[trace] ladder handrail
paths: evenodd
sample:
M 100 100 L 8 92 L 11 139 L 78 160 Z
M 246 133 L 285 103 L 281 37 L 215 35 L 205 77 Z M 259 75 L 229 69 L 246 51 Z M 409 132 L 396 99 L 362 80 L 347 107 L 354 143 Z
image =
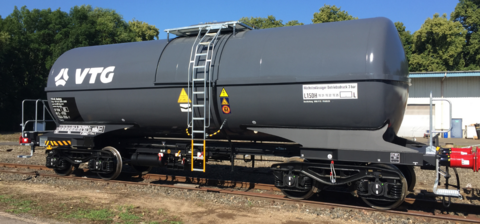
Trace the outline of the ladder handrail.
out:
M 217 31 L 217 32 L 215 36 L 213 37 L 212 42 L 213 43 L 211 57 L 212 58 L 208 59 L 208 50 L 207 53 L 206 59 L 210 61 L 209 65 L 209 102 L 208 109 L 209 107 L 209 112 L 208 116 L 210 119 L 211 115 L 211 109 L 210 111 L 211 106 L 212 92 L 211 90 L 212 86 L 212 78 L 213 74 L 212 72 L 212 68 L 213 52 L 215 52 L 215 44 L 221 31 L 223 26 Z M 211 124 L 211 119 L 208 120 L 208 125 L 204 128 L 209 128 Z
M 33 131 L 37 132 L 38 130 L 38 123 L 43 123 L 50 122 L 54 121 L 57 127 L 59 125 L 58 121 L 52 114 L 48 108 L 44 103 L 49 101 L 48 100 L 38 99 L 26 99 L 22 101 L 22 125 L 21 123 L 22 129 L 22 136 L 24 136 L 25 129 L 28 123 L 34 122 L 34 129 Z M 34 120 L 29 120 L 25 121 L 25 102 L 35 102 L 35 115 Z M 41 121 L 38 117 L 38 108 L 39 102 L 41 102 L 43 107 L 42 108 L 42 118 Z M 45 116 L 46 114 L 47 112 L 53 120 L 46 120 Z
M 195 47 L 197 41 L 201 33 L 202 27 L 200 27 L 199 30 L 199 32 L 193 44 L 191 49 L 191 53 L 189 58 L 188 73 L 187 93 L 188 100 L 187 119 L 187 127 L 191 127 L 190 122 L 190 111 L 191 109 L 193 114 L 193 100 L 192 103 L 191 105 L 190 101 L 190 80 L 194 80 L 189 77 L 193 77 L 193 75 L 190 67 L 192 63 L 191 64 L 193 52 L 194 47 L 197 50 Z M 192 119 L 192 123 L 193 125 L 193 121 Z M 193 99 L 193 95 L 192 98 Z M 194 59 L 195 61 L 195 58 Z
M 215 24 L 216 27 L 208 26 L 199 27 L 197 36 L 194 41 L 191 50 L 191 54 L 189 59 L 188 76 L 188 85 L 189 109 L 187 115 L 187 126 L 192 129 L 191 134 L 191 171 L 201 171 L 205 172 L 206 154 L 206 148 L 207 128 L 209 128 L 211 124 L 211 107 L 212 93 L 213 67 L 212 63 L 214 59 L 215 47 L 216 43 L 224 25 Z M 201 159 L 203 160 L 203 169 L 194 169 L 194 163 L 195 159 Z M 196 117 L 194 108 L 198 107 L 203 106 L 203 116 Z M 195 146 L 203 146 L 203 152 L 195 155 Z M 195 129 L 195 122 L 200 120 L 204 120 L 200 131 L 200 128 Z M 199 81 L 203 81 L 203 91 L 196 91 L 197 88 L 201 88 L 201 85 L 196 85 Z M 202 56 L 205 56 L 205 62 L 200 66 L 200 61 Z M 203 104 L 197 104 L 201 98 L 199 95 L 203 95 Z M 195 134 L 202 134 L 202 139 L 195 138 Z M 204 141 L 201 143 L 194 143 L 202 140 Z M 203 28 L 207 31 L 202 34 Z M 214 29 L 216 33 L 210 33 Z M 203 68 L 203 72 L 198 70 Z M 197 77 L 203 75 L 202 78 Z M 204 49 L 206 45 L 206 52 Z M 190 102 L 190 96 L 192 97 Z
M 426 154 L 435 154 L 436 152 L 435 148 L 433 145 L 433 133 L 445 133 L 451 131 L 453 127 L 452 124 L 452 103 L 447 99 L 433 98 L 432 96 L 432 92 L 430 92 L 430 99 L 429 104 L 430 108 L 429 113 L 429 145 L 426 150 Z M 434 131 L 433 128 L 433 101 L 445 101 L 449 103 L 449 129 L 446 131 Z

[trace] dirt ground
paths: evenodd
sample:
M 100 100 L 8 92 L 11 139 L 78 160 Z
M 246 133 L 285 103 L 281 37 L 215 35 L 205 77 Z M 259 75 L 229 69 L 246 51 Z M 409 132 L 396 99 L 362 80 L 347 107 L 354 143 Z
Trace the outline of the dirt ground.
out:
M 106 187 L 93 187 L 89 188 L 66 186 L 59 183 L 48 185 L 39 185 L 27 183 L 23 181 L 0 181 L 0 211 L 5 211 L 10 213 L 29 214 L 38 217 L 66 222 L 82 223 L 86 222 L 95 223 L 171 223 L 238 223 L 242 222 L 255 223 L 270 223 L 295 224 L 318 223 L 339 223 L 340 221 L 329 217 L 332 213 L 317 215 L 300 211 L 279 209 L 278 206 L 252 206 L 252 204 L 217 204 L 201 198 L 163 197 L 153 194 L 144 194 L 124 189 L 120 191 Z M 211 178 L 273 184 L 273 177 L 269 168 L 273 163 L 282 162 L 283 158 L 265 156 L 255 162 L 256 169 L 251 169 L 251 163 L 243 161 L 239 158 L 236 162 L 235 173 L 230 172 L 230 161 L 210 161 L 207 166 L 208 173 L 188 173 L 180 171 L 172 171 L 159 168 L 152 169 L 152 173 L 158 173 L 184 176 L 188 175 Z M 33 157 L 29 159 L 21 159 L 16 156 L 30 154 L 30 147 L 14 145 L 0 145 L 0 162 L 39 165 L 45 165 L 45 148 L 37 147 Z M 466 200 L 453 199 L 454 203 L 480 204 L 480 175 L 467 169 L 458 169 L 463 194 Z M 426 191 L 431 191 L 435 178 L 434 172 L 416 167 L 417 184 L 414 192 L 409 197 L 416 197 Z M 18 138 L 18 134 L 0 137 L 0 142 L 8 142 Z M 360 222 L 371 222 L 367 219 L 352 219 Z M 453 177 L 450 184 L 456 184 Z M 346 212 L 345 216 L 350 217 L 350 213 Z M 28 209 L 24 209 L 25 203 Z
M 20 132 L 16 133 L 0 133 L 0 142 L 18 142 L 19 138 L 21 134 Z
M 327 218 L 301 212 L 288 212 L 275 210 L 275 208 L 259 207 L 252 205 L 236 206 L 220 205 L 207 201 L 195 199 L 183 200 L 151 194 L 135 192 L 124 189 L 120 190 L 107 187 L 101 187 L 89 188 L 73 186 L 59 186 L 47 184 L 33 184 L 22 181 L 0 181 L 0 211 L 5 211 L 16 214 L 27 212 L 41 218 L 76 223 L 83 223 L 87 222 L 96 223 L 166 223 L 174 224 L 179 223 L 264 223 L 300 224 L 315 223 L 341 223 L 341 221 L 327 219 Z

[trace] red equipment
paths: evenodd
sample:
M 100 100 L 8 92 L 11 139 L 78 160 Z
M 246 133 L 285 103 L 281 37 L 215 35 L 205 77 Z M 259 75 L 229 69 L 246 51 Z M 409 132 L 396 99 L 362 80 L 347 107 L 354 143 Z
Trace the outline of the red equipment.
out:
M 472 152 L 472 147 L 468 148 L 457 148 L 445 149 L 440 152 L 440 163 L 447 166 L 451 167 L 468 168 L 472 168 L 474 172 L 478 172 L 480 168 L 480 156 L 479 147 L 476 148 L 475 152 Z

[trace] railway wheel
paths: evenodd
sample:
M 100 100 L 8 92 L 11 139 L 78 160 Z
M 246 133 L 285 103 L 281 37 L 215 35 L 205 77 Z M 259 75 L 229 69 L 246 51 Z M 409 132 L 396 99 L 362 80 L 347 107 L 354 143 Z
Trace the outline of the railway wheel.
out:
M 370 167 L 377 167 L 390 169 L 399 171 L 400 173 L 400 179 L 402 186 L 400 192 L 400 197 L 398 200 L 394 201 L 377 200 L 373 199 L 368 199 L 364 197 L 361 197 L 364 202 L 371 207 L 376 209 L 385 210 L 393 209 L 397 207 L 403 203 L 407 194 L 407 189 L 408 187 L 406 179 L 402 172 L 395 166 L 394 165 L 380 164 L 375 164 Z
M 293 190 L 285 190 L 283 189 L 281 190 L 284 195 L 291 199 L 301 200 L 305 200 L 311 198 L 315 193 L 319 192 L 318 188 L 317 187 L 317 182 L 313 180 L 312 181 L 312 185 L 311 189 L 307 191 Z M 301 158 L 297 157 L 293 157 L 286 160 L 286 163 L 294 162 L 298 162 L 302 163 L 306 161 L 305 160 Z
M 101 150 L 109 151 L 113 154 L 114 168 L 114 169 L 112 172 L 108 173 L 97 173 L 98 176 L 104 180 L 111 180 L 115 179 L 120 175 L 122 171 L 123 163 L 121 155 L 119 151 L 113 147 L 109 146 L 104 148 Z
M 284 195 L 291 199 L 301 200 L 305 200 L 310 198 L 311 197 L 316 193 L 317 193 L 318 189 L 315 185 L 315 180 L 314 182 L 311 189 L 307 191 L 295 191 L 281 190 Z
M 54 171 L 57 175 L 62 176 L 68 176 L 73 173 L 74 169 L 74 165 L 67 161 L 63 159 L 59 162 L 61 163 L 59 167 L 58 168 L 54 168 Z

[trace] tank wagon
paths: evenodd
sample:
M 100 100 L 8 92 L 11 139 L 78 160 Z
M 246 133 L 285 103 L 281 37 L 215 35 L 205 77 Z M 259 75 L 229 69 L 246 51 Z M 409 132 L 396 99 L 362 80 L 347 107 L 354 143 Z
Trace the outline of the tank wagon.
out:
M 172 39 L 76 48 L 64 53 L 52 67 L 45 90 L 48 99 L 35 102 L 52 115 L 56 128 L 50 131 L 44 130 L 45 118 L 22 122 L 23 128 L 20 143 L 32 146 L 32 154 L 36 146 L 47 146 L 46 165 L 60 175 L 69 175 L 80 163 L 88 163 L 89 170 L 106 180 L 116 179 L 126 163 L 141 172 L 160 166 L 175 169 L 205 172 L 207 161 L 213 159 L 231 160 L 233 168 L 235 155 L 270 155 L 297 158 L 289 162 L 274 164 L 272 168 L 276 185 L 290 198 L 307 199 L 327 186 L 347 189 L 363 199 L 370 206 L 381 209 L 394 208 L 403 202 L 408 191 L 413 189 L 415 182 L 414 166 L 439 170 L 439 166 L 478 168 L 477 155 L 472 150 L 435 148 L 435 141 L 427 145 L 400 138 L 396 134 L 402 122 L 408 96 L 408 66 L 400 39 L 393 23 L 384 17 L 351 21 L 257 30 L 237 21 L 194 25 L 165 31 L 176 36 Z M 449 197 L 461 197 L 458 189 L 435 189 L 434 194 Z M 27 131 L 27 122 L 34 123 L 34 131 Z

